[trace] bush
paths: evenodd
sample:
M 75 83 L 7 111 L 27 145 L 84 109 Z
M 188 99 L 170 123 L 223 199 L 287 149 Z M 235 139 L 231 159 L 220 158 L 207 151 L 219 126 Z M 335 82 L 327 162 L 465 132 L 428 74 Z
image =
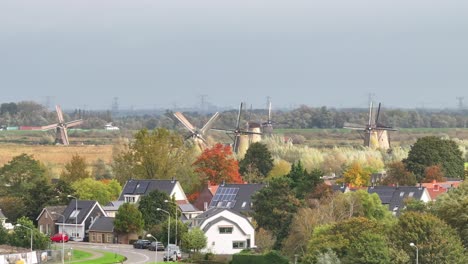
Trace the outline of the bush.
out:
M 245 254 L 237 254 L 233 255 L 232 264 L 247 264 L 251 263 L 260 264 L 288 264 L 289 260 L 278 252 L 276 251 L 271 251 L 263 255 Z

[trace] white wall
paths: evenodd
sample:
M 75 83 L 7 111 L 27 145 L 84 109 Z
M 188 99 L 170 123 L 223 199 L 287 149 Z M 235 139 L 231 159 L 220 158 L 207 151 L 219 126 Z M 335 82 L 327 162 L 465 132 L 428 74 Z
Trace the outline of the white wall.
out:
M 200 228 L 203 229 L 209 223 L 220 217 L 223 217 L 231 221 L 222 220 L 211 226 L 205 233 L 207 237 L 207 247 L 201 251 L 207 252 L 211 252 L 215 254 L 234 254 L 240 252 L 243 248 L 235 249 L 233 247 L 233 241 L 245 241 L 245 249 L 247 246 L 247 239 L 250 239 L 250 247 L 255 246 L 255 232 L 253 227 L 247 219 L 236 214 L 227 211 L 223 211 L 207 219 Z M 229 227 L 228 226 L 233 228 L 232 234 L 220 234 L 219 227 Z M 238 227 L 238 226 L 243 229 L 244 233 Z

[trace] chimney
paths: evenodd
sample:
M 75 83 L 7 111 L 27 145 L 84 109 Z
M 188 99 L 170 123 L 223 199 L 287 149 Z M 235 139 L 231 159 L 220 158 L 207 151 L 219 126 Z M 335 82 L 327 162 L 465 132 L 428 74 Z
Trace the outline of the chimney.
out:
M 224 186 L 225 185 L 225 181 L 224 179 L 221 186 Z
M 434 184 L 433 189 L 435 191 L 439 191 L 439 185 L 438 184 Z
M 171 183 L 174 183 L 175 181 L 175 177 L 172 177 Z
M 422 182 L 420 182 L 419 185 L 419 190 L 422 190 Z

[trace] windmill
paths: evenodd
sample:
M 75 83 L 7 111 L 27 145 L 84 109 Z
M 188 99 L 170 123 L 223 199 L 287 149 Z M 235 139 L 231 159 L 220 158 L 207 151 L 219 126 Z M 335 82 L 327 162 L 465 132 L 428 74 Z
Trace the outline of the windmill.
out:
M 62 110 L 60 106 L 56 104 L 56 111 L 58 119 L 58 123 L 45 126 L 44 126 L 40 128 L 44 131 L 55 129 L 56 137 L 55 142 L 56 144 L 69 145 L 69 142 L 67 129 L 81 124 L 84 123 L 82 119 L 72 121 L 65 123 Z
M 271 102 L 269 96 L 268 98 L 268 117 L 267 121 L 262 123 L 262 131 L 264 134 L 271 135 L 273 131 L 273 122 L 271 119 Z
M 189 122 L 181 112 L 175 112 L 174 115 L 184 126 L 190 133 L 186 138 L 186 139 L 191 138 L 199 145 L 202 150 L 207 147 L 207 142 L 205 138 L 204 139 L 204 134 L 209 130 L 210 130 L 215 121 L 219 118 L 219 114 L 217 111 L 200 130 L 198 129 Z
M 241 116 L 243 105 L 241 102 L 239 109 L 236 125 L 235 129 L 221 129 L 213 128 L 213 130 L 222 131 L 226 132 L 230 137 L 233 141 L 232 150 L 233 148 L 234 153 L 239 154 L 244 154 L 247 149 L 249 145 L 250 140 L 250 136 L 259 135 L 263 134 L 259 130 L 249 128 L 245 129 L 241 129 L 240 124 L 241 120 Z M 256 138 L 253 140 L 257 140 Z
M 398 131 L 391 127 L 382 125 L 379 121 L 381 106 L 380 102 L 378 108 L 374 123 L 373 116 L 373 105 L 371 101 L 369 109 L 369 115 L 368 124 L 364 126 L 359 124 L 348 123 L 346 122 L 343 127 L 348 129 L 357 130 L 360 134 L 364 141 L 364 146 L 373 148 L 388 149 L 390 148 L 390 142 L 389 138 L 388 131 Z

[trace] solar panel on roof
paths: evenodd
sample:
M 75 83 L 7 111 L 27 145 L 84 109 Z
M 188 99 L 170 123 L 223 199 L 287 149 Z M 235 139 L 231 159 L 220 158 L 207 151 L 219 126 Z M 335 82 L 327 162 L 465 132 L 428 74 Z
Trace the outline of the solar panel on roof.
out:
M 137 185 L 137 182 L 133 181 L 129 181 L 128 183 L 127 181 L 127 184 L 125 188 L 125 193 L 134 193 L 135 189 Z
M 138 194 L 144 194 L 146 191 L 149 185 L 149 182 L 140 182 L 136 187 L 136 189 L 135 193 Z

